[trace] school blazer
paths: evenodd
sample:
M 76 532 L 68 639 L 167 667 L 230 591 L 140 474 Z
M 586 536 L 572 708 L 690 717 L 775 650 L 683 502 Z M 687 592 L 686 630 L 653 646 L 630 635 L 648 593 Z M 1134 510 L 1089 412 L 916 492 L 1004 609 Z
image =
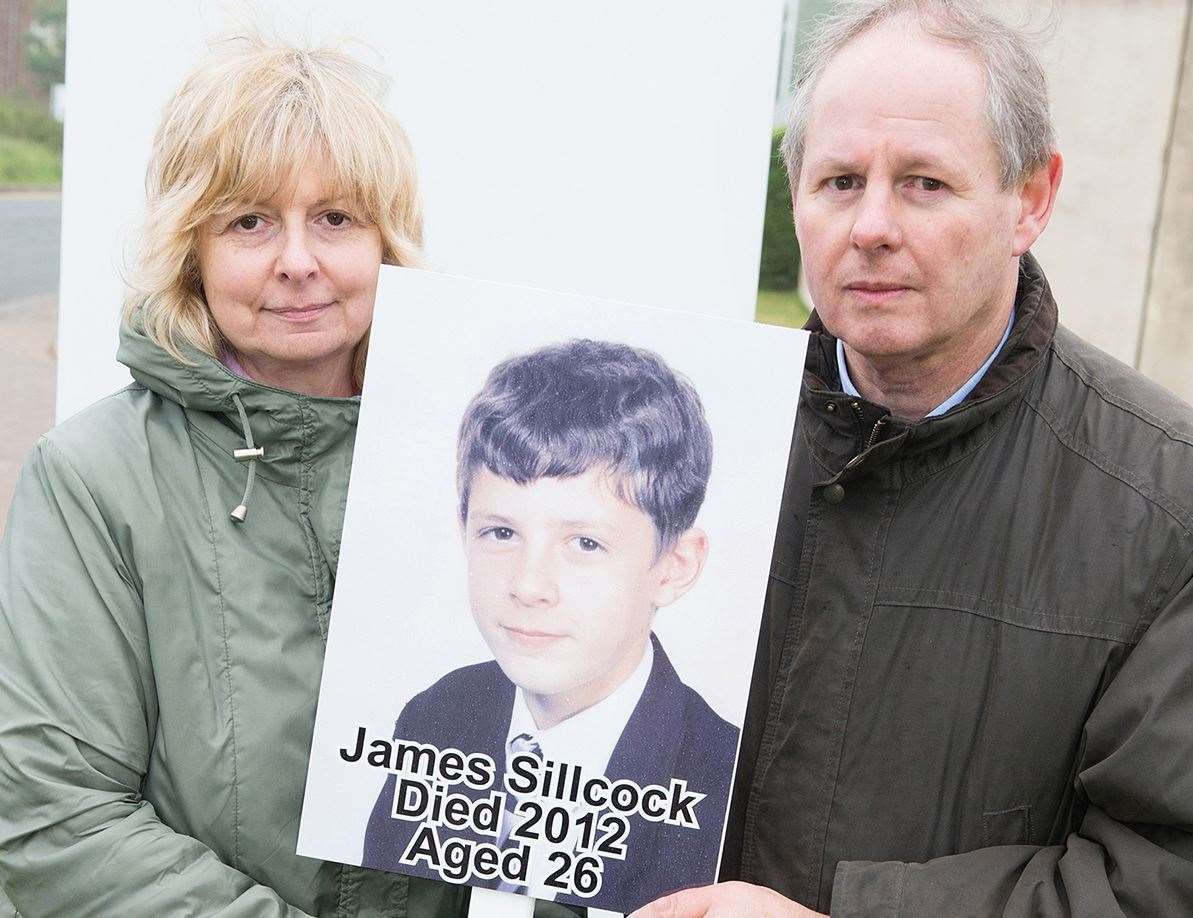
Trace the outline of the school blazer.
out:
M 653 633 L 654 660 L 644 691 L 612 753 L 606 776 L 611 781 L 628 778 L 642 786 L 652 784 L 669 785 L 672 777 L 685 779 L 690 789 L 707 795 L 695 808 L 701 829 L 680 828 L 631 815 L 625 860 L 604 858 L 602 889 L 590 898 L 557 894 L 556 902 L 630 911 L 678 889 L 713 882 L 740 731 L 717 715 L 700 695 L 682 682 Z M 394 738 L 490 755 L 497 764 L 497 778 L 492 788 L 474 792 L 461 783 L 451 789 L 480 799 L 501 788 L 505 765 L 505 740 L 516 689 L 494 661 L 456 669 L 410 701 L 395 724 Z M 379 794 L 365 833 L 362 866 L 398 871 L 398 860 L 420 823 L 391 818 L 396 779 L 391 773 Z M 423 863 L 417 867 L 402 866 L 399 872 L 436 878 Z M 442 841 L 449 837 L 482 838 L 467 832 L 442 832 Z M 472 883 L 496 887 L 497 881 Z

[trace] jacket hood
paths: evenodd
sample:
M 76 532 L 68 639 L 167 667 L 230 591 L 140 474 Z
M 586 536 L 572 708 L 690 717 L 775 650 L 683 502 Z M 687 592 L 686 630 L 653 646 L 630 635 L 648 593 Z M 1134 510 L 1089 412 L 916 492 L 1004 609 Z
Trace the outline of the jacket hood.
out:
M 163 398 L 181 406 L 200 433 L 226 451 L 230 462 L 246 462 L 247 498 L 253 476 L 258 472 L 274 481 L 292 487 L 311 488 L 312 468 L 323 458 L 352 446 L 359 413 L 359 397 L 338 398 L 311 396 L 271 387 L 237 376 L 216 359 L 191 347 L 182 350 L 189 363 L 183 364 L 139 330 L 122 324 L 117 359 L 128 367 L 135 381 Z M 244 450 L 259 452 L 256 456 L 245 455 Z
M 1030 252 L 1021 257 L 1015 307 L 1015 324 L 998 358 L 964 401 L 942 415 L 912 422 L 895 419 L 885 407 L 842 392 L 836 362 L 836 338 L 826 330 L 814 312 L 805 327 L 811 334 L 805 368 L 805 383 L 801 397 L 801 413 L 815 422 L 804 427 L 815 460 L 834 482 L 858 477 L 893 459 L 908 460 L 903 472 L 914 477 L 929 473 L 985 440 L 983 432 L 1002 423 L 1005 413 L 1018 404 L 1051 346 L 1057 327 L 1057 308 L 1043 271 Z

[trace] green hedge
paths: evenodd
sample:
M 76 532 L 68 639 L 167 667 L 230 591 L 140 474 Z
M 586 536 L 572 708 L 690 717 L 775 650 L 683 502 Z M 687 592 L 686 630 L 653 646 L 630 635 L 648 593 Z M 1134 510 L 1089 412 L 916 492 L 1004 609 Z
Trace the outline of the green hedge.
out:
M 773 134 L 764 223 L 759 286 L 763 290 L 790 290 L 796 288 L 799 279 L 800 257 L 794 229 L 789 187 L 785 170 L 779 151 L 784 131 L 780 130 Z
M 35 185 L 60 183 L 62 173 L 60 152 L 22 138 L 8 137 L 0 134 L 0 184 Z
M 63 125 L 56 121 L 51 114 L 25 101 L 9 98 L 0 98 L 0 135 L 25 139 L 59 152 L 62 148 L 63 138 Z

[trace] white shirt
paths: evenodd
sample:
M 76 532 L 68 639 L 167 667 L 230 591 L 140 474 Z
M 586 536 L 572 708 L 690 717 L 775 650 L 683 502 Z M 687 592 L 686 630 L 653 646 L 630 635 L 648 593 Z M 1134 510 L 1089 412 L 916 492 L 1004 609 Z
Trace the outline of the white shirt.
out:
M 524 733 L 540 746 L 544 759 L 580 766 L 586 778 L 604 775 L 613 752 L 632 713 L 642 696 L 653 665 L 653 644 L 648 640 L 641 660 L 631 675 L 606 698 L 545 730 L 538 728 L 528 707 L 522 687 L 516 689 L 506 741 L 506 755 L 511 755 L 511 741 Z M 557 847 L 541 843 L 532 846 L 528 876 L 529 894 L 539 899 L 552 900 L 558 891 L 539 885 L 552 867 L 546 859 L 552 850 L 575 850 L 576 836 L 571 837 Z M 566 805 L 577 817 L 585 807 L 568 805 L 566 801 L 549 800 L 550 805 Z
M 545 730 L 538 728 L 527 705 L 522 687 L 516 689 L 506 741 L 507 754 L 512 739 L 522 734 L 528 734 L 539 744 L 545 759 L 582 766 L 585 776 L 598 776 L 604 774 L 614 749 L 629 718 L 641 697 L 653 665 L 653 645 L 648 640 L 641 660 L 631 675 L 606 698 Z

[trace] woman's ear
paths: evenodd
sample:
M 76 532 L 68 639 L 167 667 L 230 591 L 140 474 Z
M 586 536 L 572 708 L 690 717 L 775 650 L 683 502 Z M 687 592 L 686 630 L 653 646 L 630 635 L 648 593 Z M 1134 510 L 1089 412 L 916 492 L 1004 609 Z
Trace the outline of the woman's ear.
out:
M 654 607 L 658 608 L 671 604 L 688 592 L 698 579 L 704 565 L 709 549 L 708 537 L 702 529 L 693 527 L 681 534 L 675 543 L 656 563 L 661 575 L 655 597 Z

